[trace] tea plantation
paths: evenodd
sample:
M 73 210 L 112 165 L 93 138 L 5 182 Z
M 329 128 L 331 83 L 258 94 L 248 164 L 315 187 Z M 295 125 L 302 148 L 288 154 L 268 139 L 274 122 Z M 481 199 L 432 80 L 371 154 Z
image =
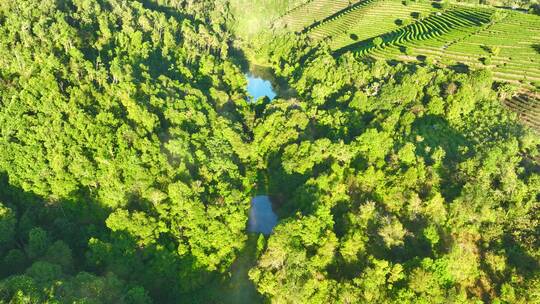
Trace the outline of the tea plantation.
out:
M 311 40 L 327 43 L 337 57 L 349 52 L 358 57 L 371 58 L 393 62 L 407 62 L 428 63 L 461 71 L 480 69 L 487 69 L 492 72 L 494 79 L 502 83 L 507 83 L 527 91 L 526 95 L 512 96 L 507 104 L 521 116 L 532 117 L 525 122 L 538 130 L 539 102 L 533 93 L 540 85 L 540 16 L 523 11 L 489 6 L 447 2 L 382 0 L 342 1 L 313 0 L 296 7 L 274 22 L 274 28 L 279 28 L 307 35 Z

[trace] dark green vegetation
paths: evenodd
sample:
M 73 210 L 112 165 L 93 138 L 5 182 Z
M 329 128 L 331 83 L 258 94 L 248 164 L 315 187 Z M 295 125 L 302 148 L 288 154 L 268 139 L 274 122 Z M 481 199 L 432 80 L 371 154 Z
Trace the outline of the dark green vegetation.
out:
M 387 62 L 349 52 L 338 54 L 326 44 L 287 31 L 276 34 L 265 30 L 241 42 L 249 58 L 270 67 L 297 92 L 297 97 L 248 104 L 237 52 L 230 48 L 234 32 L 227 27 L 252 17 L 247 10 L 240 18 L 238 0 L 230 4 L 217 1 L 26 0 L 0 2 L 0 303 L 381 303 L 540 303 L 540 150 L 540 136 L 528 126 L 537 127 L 535 87 L 517 87 L 503 82 L 489 69 L 449 69 L 426 62 Z M 246 233 L 249 198 L 264 190 L 274 197 L 281 219 L 269 239 Z M 379 49 L 409 41 L 402 27 L 427 34 L 427 40 L 453 32 L 446 29 L 402 24 L 373 43 Z M 278 19 L 295 5 L 285 1 L 259 8 Z M 421 19 L 433 25 L 441 16 L 472 14 L 489 25 L 491 14 L 451 11 Z M 502 105 L 504 101 L 514 108 L 527 110 L 528 127 Z M 290 12 L 306 8 L 316 0 L 301 4 Z
M 236 66 L 227 59 L 228 46 L 220 20 L 202 13 L 213 10 L 212 2 L 195 2 L 191 5 L 170 7 L 151 2 L 82 0 L 72 1 L 3 1 L 0 6 L 1 100 L 0 166 L 13 186 L 12 195 L 2 198 L 2 226 L 13 232 L 1 234 L 5 238 L 0 249 L 3 269 L 13 266 L 17 271 L 2 273 L 11 276 L 0 282 L 0 298 L 8 301 L 15 297 L 39 303 L 50 297 L 67 303 L 74 297 L 106 303 L 136 302 L 128 297 L 132 289 L 146 297 L 147 293 L 158 302 L 173 302 L 208 281 L 213 273 L 223 273 L 232 263 L 247 238 L 244 231 L 251 184 L 246 176 L 250 150 L 246 144 L 249 115 L 244 98 L 245 80 Z M 55 261 L 64 261 L 63 257 L 48 257 L 51 246 L 60 246 L 65 254 L 74 257 L 63 269 Z M 38 204 L 17 195 L 22 191 L 35 194 Z M 40 229 L 40 237 L 35 245 L 32 237 L 34 229 Z M 33 253 L 32 246 L 38 246 L 40 251 Z M 98 277 L 87 277 L 89 271 Z M 103 280 L 114 280 L 114 285 Z M 77 287 L 88 283 L 88 288 Z

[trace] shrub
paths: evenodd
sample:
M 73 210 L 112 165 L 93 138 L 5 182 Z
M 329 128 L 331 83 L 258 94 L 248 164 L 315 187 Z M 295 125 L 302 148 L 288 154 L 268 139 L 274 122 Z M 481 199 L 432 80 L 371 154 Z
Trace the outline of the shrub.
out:
M 446 10 L 449 6 L 450 5 L 446 2 L 436 2 L 438 3 L 434 3 L 431 5 L 435 8 L 442 10 Z
M 402 46 L 401 48 L 400 46 L 400 50 L 403 54 L 410 55 L 411 53 L 411 52 L 410 48 L 406 47 L 407 46 Z
M 536 4 L 532 4 L 529 10 L 532 13 L 538 15 L 540 15 L 540 4 L 538 3 Z
M 500 47 L 496 46 L 492 46 L 488 48 L 490 49 L 489 50 L 492 55 L 497 56 L 498 56 L 501 50 Z
M 505 99 L 510 97 L 514 95 L 518 90 L 518 89 L 515 85 L 508 83 L 501 83 L 497 88 L 497 92 L 500 98 Z

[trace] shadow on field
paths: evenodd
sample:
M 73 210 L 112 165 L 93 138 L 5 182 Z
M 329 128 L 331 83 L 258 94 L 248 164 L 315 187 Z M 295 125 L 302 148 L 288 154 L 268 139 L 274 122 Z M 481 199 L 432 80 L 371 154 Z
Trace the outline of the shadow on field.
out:
M 539 55 L 540 53 L 540 44 L 533 44 L 532 47 Z
M 456 63 L 456 64 L 448 66 L 448 68 L 456 72 L 461 73 L 469 73 L 470 71 L 470 70 L 469 66 L 463 63 Z

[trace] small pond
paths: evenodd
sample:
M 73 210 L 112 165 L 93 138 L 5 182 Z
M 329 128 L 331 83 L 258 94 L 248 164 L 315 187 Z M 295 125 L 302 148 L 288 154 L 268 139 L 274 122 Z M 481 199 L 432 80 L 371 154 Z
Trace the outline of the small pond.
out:
M 250 213 L 249 211 L 248 230 L 250 232 L 261 233 L 267 235 L 271 234 L 274 227 L 277 223 L 277 216 L 274 212 L 272 208 L 272 204 L 268 196 L 257 196 L 252 199 L 251 204 Z
M 260 98 L 267 97 L 271 100 L 275 98 L 277 94 L 275 93 L 271 82 L 262 78 L 256 76 L 250 73 L 249 72 L 246 76 L 248 82 L 247 87 L 247 91 L 249 95 L 253 98 L 252 101 L 256 101 Z
M 245 76 L 247 81 L 247 85 L 246 89 L 251 98 L 250 99 L 251 102 L 255 102 L 261 98 L 266 97 L 271 101 L 277 97 L 288 99 L 286 98 L 296 97 L 296 92 L 291 88 L 288 85 L 284 79 L 278 79 L 275 75 L 271 68 L 266 67 L 253 64 L 251 64 L 245 72 Z

